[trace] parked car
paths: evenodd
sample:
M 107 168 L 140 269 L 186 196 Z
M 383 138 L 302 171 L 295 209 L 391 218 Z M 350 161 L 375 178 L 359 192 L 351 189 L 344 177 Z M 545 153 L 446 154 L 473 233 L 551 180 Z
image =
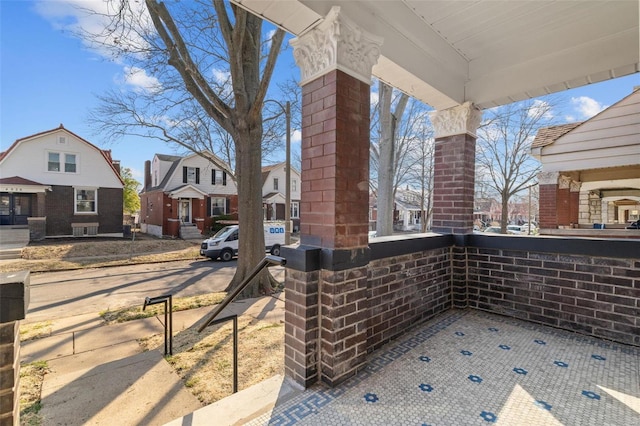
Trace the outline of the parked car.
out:
M 517 235 L 526 234 L 526 229 L 519 225 L 507 225 L 507 234 Z
M 632 222 L 625 228 L 628 229 L 640 229 L 640 220 L 633 222 Z
M 201 243 L 200 254 L 202 256 L 208 257 L 213 260 L 219 258 L 224 261 L 229 261 L 238 254 L 239 232 L 238 224 L 224 227 L 220 230 L 212 237 L 206 240 Z M 284 245 L 285 231 L 285 224 L 282 222 L 264 222 L 265 251 L 270 251 L 271 255 L 280 256 L 280 245 Z
M 489 226 L 491 227 L 487 227 L 484 231 L 486 233 L 495 233 L 500 234 L 501 232 L 501 228 L 498 226 Z

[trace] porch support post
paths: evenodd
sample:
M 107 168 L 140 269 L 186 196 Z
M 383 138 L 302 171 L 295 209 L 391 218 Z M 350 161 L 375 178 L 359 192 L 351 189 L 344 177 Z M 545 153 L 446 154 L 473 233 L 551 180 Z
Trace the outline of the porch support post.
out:
M 294 57 L 301 70 L 302 102 L 302 146 L 300 224 L 300 247 L 284 248 L 282 254 L 287 259 L 285 317 L 285 373 L 307 387 L 320 379 L 333 386 L 353 375 L 364 366 L 367 346 L 367 265 L 369 260 L 368 233 L 370 98 L 371 70 L 379 57 L 382 40 L 362 30 L 341 13 L 339 7 L 334 7 L 319 25 L 291 42 L 294 49 Z
M 482 115 L 481 111 L 469 101 L 461 105 L 445 110 L 432 112 L 430 116 L 435 132 L 434 177 L 432 230 L 439 233 L 456 234 L 467 234 L 473 231 L 474 186 L 475 182 L 475 155 L 476 131 L 480 123 Z
M 559 172 L 541 172 L 538 174 L 539 190 L 539 223 L 540 229 L 557 229 L 559 224 L 558 219 L 558 184 Z

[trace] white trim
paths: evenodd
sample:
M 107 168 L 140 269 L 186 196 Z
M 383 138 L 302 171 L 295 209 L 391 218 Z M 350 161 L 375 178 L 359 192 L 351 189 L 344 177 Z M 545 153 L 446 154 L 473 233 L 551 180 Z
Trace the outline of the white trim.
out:
M 98 187 L 84 187 L 74 186 L 74 193 L 73 200 L 74 210 L 74 214 L 79 215 L 98 215 Z M 94 191 L 94 211 L 86 212 L 77 210 L 78 202 L 78 196 L 77 191 Z

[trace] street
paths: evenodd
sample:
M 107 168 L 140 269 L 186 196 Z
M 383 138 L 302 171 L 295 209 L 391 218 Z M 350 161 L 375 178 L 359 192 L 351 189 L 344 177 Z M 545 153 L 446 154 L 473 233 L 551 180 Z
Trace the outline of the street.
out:
M 56 272 L 31 274 L 30 300 L 28 314 L 23 323 L 29 323 L 103 311 L 127 306 L 142 305 L 146 296 L 152 297 L 171 293 L 175 297 L 183 297 L 220 291 L 224 291 L 234 274 L 237 261 L 226 262 L 203 260 L 190 260 L 173 262 Z M 271 267 L 271 271 L 278 280 L 282 280 L 284 276 L 283 267 Z

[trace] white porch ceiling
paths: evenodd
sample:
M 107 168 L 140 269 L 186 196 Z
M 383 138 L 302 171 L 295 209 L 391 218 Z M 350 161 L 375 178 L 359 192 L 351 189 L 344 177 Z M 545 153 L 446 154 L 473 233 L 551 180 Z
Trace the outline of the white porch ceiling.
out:
M 231 0 L 295 35 L 299 35 L 316 24 L 336 5 L 352 20 L 368 31 L 384 38 L 381 57 L 372 74 L 437 109 L 445 109 L 470 100 L 483 109 L 618 77 L 640 71 L 639 1 L 635 0 L 559 1 L 535 0 L 475 0 L 471 1 L 415 0 L 388 0 L 366 1 L 342 0 Z

